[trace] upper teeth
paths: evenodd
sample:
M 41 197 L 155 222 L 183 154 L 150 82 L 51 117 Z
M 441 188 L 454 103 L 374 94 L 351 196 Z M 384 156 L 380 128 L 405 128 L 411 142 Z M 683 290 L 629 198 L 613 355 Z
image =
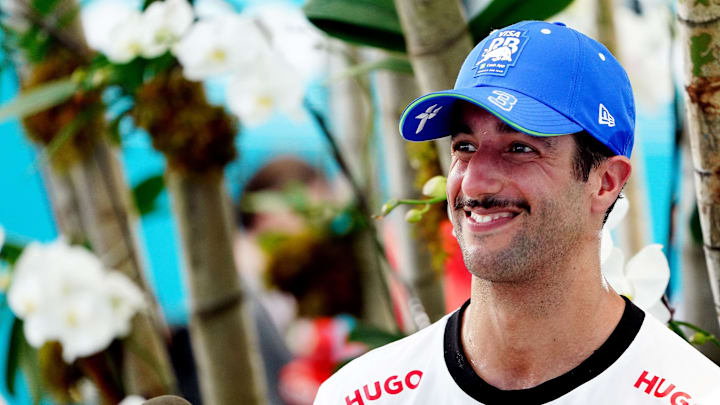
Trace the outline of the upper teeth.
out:
M 472 212 L 471 211 L 470 215 L 472 219 L 476 222 L 481 223 L 486 223 L 501 218 L 512 217 L 512 213 L 508 212 L 504 212 L 487 215 L 483 215 Z

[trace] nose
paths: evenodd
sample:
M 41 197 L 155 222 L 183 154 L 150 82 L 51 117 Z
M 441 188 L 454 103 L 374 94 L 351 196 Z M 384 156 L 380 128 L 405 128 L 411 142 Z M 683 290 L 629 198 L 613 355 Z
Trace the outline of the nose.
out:
M 497 195 L 504 187 L 500 158 L 490 150 L 483 150 L 481 149 L 476 152 L 468 163 L 461 185 L 461 190 L 466 197 L 477 199 L 486 195 Z

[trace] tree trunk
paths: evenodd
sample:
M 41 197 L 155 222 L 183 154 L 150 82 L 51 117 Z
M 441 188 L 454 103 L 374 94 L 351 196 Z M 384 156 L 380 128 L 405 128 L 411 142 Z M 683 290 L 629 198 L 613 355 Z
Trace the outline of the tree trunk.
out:
M 224 182 L 221 170 L 211 170 L 200 174 L 184 173 L 168 168 L 167 181 L 181 238 L 184 255 L 184 264 L 190 288 L 192 311 L 190 321 L 191 338 L 196 359 L 203 401 L 208 405 L 265 404 L 265 385 L 254 332 L 245 295 L 235 264 L 232 247 L 232 226 L 230 204 L 224 188 Z
M 716 51 L 720 42 L 720 6 L 713 2 L 697 1 L 678 2 L 678 14 L 681 38 L 684 50 L 684 82 L 686 93 L 687 120 L 693 159 L 698 206 L 703 234 L 704 248 L 717 320 L 720 322 L 720 92 L 720 65 Z
M 680 203 L 675 222 L 676 235 L 680 235 L 683 239 L 682 250 L 682 291 L 681 302 L 675 315 L 675 319 L 689 322 L 699 326 L 715 335 L 720 337 L 720 328 L 714 321 L 715 315 L 712 292 L 707 280 L 707 269 L 704 253 L 701 244 L 696 242 L 690 234 L 688 225 L 696 207 L 693 164 L 688 143 L 684 141 L 682 193 L 683 199 Z M 710 359 L 720 364 L 720 348 L 710 343 L 696 348 Z
M 619 243 L 627 257 L 631 257 L 642 249 L 648 241 L 646 228 L 647 220 L 645 215 L 647 204 L 645 195 L 644 185 L 641 168 L 641 163 L 638 158 L 638 147 L 639 143 L 636 139 L 635 146 L 635 152 L 630 159 L 634 170 L 632 175 L 626 184 L 623 193 L 630 203 L 628 211 L 625 218 L 620 225 Z M 614 0 L 599 0 L 597 4 L 597 24 L 598 40 L 606 46 L 611 53 L 619 59 L 619 51 L 617 47 L 616 32 L 614 17 L 614 10 L 615 4 Z
M 407 50 L 417 80 L 421 90 L 424 93 L 452 88 L 463 61 L 473 47 L 473 40 L 468 30 L 462 4 L 457 0 L 394 0 L 405 38 Z M 436 142 L 443 172 L 448 172 L 450 159 L 449 138 L 442 138 Z
M 376 81 L 381 122 L 382 140 L 387 157 L 386 161 L 389 187 L 392 199 L 417 198 L 419 194 L 413 180 L 415 172 L 410 165 L 410 158 L 406 149 L 406 143 L 398 133 L 397 124 L 404 107 L 420 93 L 413 76 L 386 71 L 377 71 Z M 400 276 L 403 280 L 407 280 L 423 305 L 426 313 L 411 314 L 416 325 L 420 329 L 428 325 L 430 319 L 438 319 L 446 314 L 443 301 L 442 284 L 431 263 L 431 258 L 427 248 L 417 233 L 417 228 L 403 219 L 409 208 L 405 205 L 395 209 L 386 219 L 392 223 L 396 233 L 394 243 L 398 256 L 398 265 Z

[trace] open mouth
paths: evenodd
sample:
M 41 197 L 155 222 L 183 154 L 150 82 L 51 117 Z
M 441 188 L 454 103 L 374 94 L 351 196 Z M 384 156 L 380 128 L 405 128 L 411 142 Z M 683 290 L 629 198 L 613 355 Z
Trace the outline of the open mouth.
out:
M 499 225 L 508 222 L 520 214 L 522 212 L 508 211 L 507 210 L 492 212 L 488 212 L 482 213 L 470 210 L 464 210 L 465 215 L 471 224 L 486 225 Z

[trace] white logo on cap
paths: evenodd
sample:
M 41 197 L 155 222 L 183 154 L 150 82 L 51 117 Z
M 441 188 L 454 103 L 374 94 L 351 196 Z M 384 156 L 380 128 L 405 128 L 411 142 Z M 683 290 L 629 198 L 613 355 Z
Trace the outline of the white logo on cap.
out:
M 416 130 L 416 134 L 420 132 L 424 128 L 426 121 L 435 117 L 442 107 L 434 108 L 438 105 L 435 104 L 427 108 L 425 112 L 418 115 L 414 118 L 421 120 Z
M 599 116 L 598 120 L 599 124 L 604 125 L 608 125 L 609 127 L 613 127 L 615 126 L 615 122 L 614 118 L 603 104 L 601 104 L 603 103 L 599 104 Z
M 495 97 L 491 96 L 487 97 L 489 101 L 505 111 L 510 111 L 517 102 L 518 100 L 512 95 L 508 93 L 498 90 L 493 90 L 492 93 L 496 95 Z

